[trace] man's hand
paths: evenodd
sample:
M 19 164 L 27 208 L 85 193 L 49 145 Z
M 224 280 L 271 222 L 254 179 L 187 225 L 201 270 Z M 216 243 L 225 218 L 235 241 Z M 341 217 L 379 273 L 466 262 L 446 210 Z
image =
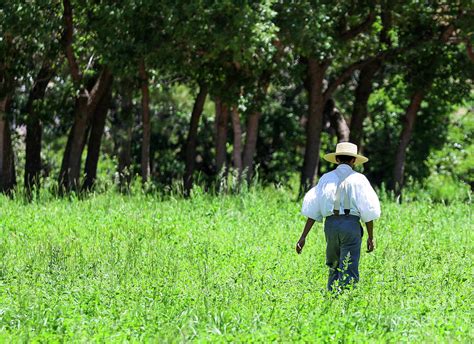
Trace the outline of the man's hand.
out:
M 305 238 L 300 238 L 300 239 L 296 245 L 296 251 L 299 255 L 301 253 L 303 248 L 305 244 Z
M 372 238 L 368 238 L 367 241 L 367 252 L 372 252 L 374 250 L 375 246 L 374 239 Z
M 368 237 L 367 242 L 367 252 L 372 252 L 375 248 L 374 238 L 373 229 L 373 221 L 370 221 L 366 223 Z
M 296 251 L 299 255 L 300 254 L 305 244 L 305 240 L 315 221 L 314 219 L 308 218 L 305 225 L 303 232 L 296 246 Z

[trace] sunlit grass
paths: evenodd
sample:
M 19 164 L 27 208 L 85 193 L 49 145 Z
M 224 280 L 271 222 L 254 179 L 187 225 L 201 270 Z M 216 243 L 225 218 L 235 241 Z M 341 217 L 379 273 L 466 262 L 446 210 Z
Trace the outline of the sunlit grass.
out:
M 5 340 L 70 340 L 141 341 L 145 340 L 176 341 L 196 340 L 249 341 L 379 341 L 447 341 L 466 342 L 472 340 L 473 259 L 471 205 L 458 203 L 449 206 L 421 203 L 383 203 L 383 217 L 375 226 L 377 245 L 375 253 L 363 253 L 361 260 L 361 281 L 358 287 L 335 298 L 325 292 L 327 272 L 324 262 L 324 238 L 321 225 L 316 226 L 309 236 L 303 254 L 296 255 L 294 247 L 304 223 L 293 195 L 283 190 L 257 190 L 240 195 L 215 197 L 198 194 L 189 200 L 170 197 L 160 200 L 144 195 L 129 197 L 109 193 L 82 200 L 50 200 L 27 204 L 1 198 L 0 237 L 0 336 Z

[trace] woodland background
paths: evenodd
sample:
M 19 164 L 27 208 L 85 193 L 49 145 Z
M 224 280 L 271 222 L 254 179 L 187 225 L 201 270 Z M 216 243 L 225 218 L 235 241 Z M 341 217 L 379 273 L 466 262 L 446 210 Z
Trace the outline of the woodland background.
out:
M 472 271 L 472 189 L 474 185 L 473 1 L 346 1 L 74 0 L 0 0 L 0 342 L 362 342 L 474 342 L 472 319 L 473 283 L 465 271 Z M 299 197 L 332 167 L 320 157 L 335 149 L 336 142 L 350 140 L 371 160 L 357 170 L 365 173 L 378 192 L 384 214 L 376 224 L 376 251 L 369 253 L 362 249 L 361 280 L 357 288 L 336 295 L 326 292 L 325 240 L 321 225 L 312 230 L 302 255 L 295 253 L 295 244 L 304 225 Z
M 471 1 L 179 1 L 126 0 L 122 1 L 10 1 L 3 1 L 0 11 L 0 190 L 5 193 L 23 192 L 30 197 L 44 189 L 60 194 L 101 189 L 110 185 L 126 192 L 135 181 L 142 181 L 148 190 L 164 191 L 176 188 L 188 196 L 196 183 L 206 191 L 234 191 L 253 183 L 294 185 L 300 195 L 332 166 L 320 160 L 320 155 L 333 150 L 338 141 L 352 141 L 371 159 L 363 171 L 374 185 L 400 195 L 403 186 L 427 190 L 434 200 L 467 199 L 474 185 L 472 77 L 474 73 L 473 32 L 473 6 Z

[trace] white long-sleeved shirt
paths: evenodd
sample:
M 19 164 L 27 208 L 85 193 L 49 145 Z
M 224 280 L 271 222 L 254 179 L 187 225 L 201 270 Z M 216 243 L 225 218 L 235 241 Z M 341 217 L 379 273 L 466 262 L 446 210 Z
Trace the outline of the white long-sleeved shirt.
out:
M 376 219 L 380 217 L 381 212 L 379 199 L 368 180 L 363 174 L 353 171 L 349 165 L 345 164 L 341 164 L 334 170 L 323 175 L 320 179 L 317 185 L 307 192 L 304 198 L 302 208 L 302 215 L 306 216 L 319 222 L 322 222 L 323 218 L 332 215 L 334 210 L 339 210 L 339 214 L 344 214 L 344 201 L 348 202 L 350 214 L 359 216 L 363 222 L 368 222 Z M 341 182 L 343 182 L 340 193 L 339 207 L 335 206 L 337 188 Z

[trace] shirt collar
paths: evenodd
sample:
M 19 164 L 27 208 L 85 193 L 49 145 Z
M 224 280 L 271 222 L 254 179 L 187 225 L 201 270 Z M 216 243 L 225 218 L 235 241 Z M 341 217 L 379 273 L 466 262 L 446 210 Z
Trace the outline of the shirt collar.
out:
M 353 171 L 351 167 L 349 165 L 345 164 L 339 164 L 336 169 L 339 170 L 347 172 Z
M 353 173 L 353 169 L 348 165 L 346 164 L 339 164 L 336 169 L 339 176 L 339 178 L 343 178 L 347 177 Z

